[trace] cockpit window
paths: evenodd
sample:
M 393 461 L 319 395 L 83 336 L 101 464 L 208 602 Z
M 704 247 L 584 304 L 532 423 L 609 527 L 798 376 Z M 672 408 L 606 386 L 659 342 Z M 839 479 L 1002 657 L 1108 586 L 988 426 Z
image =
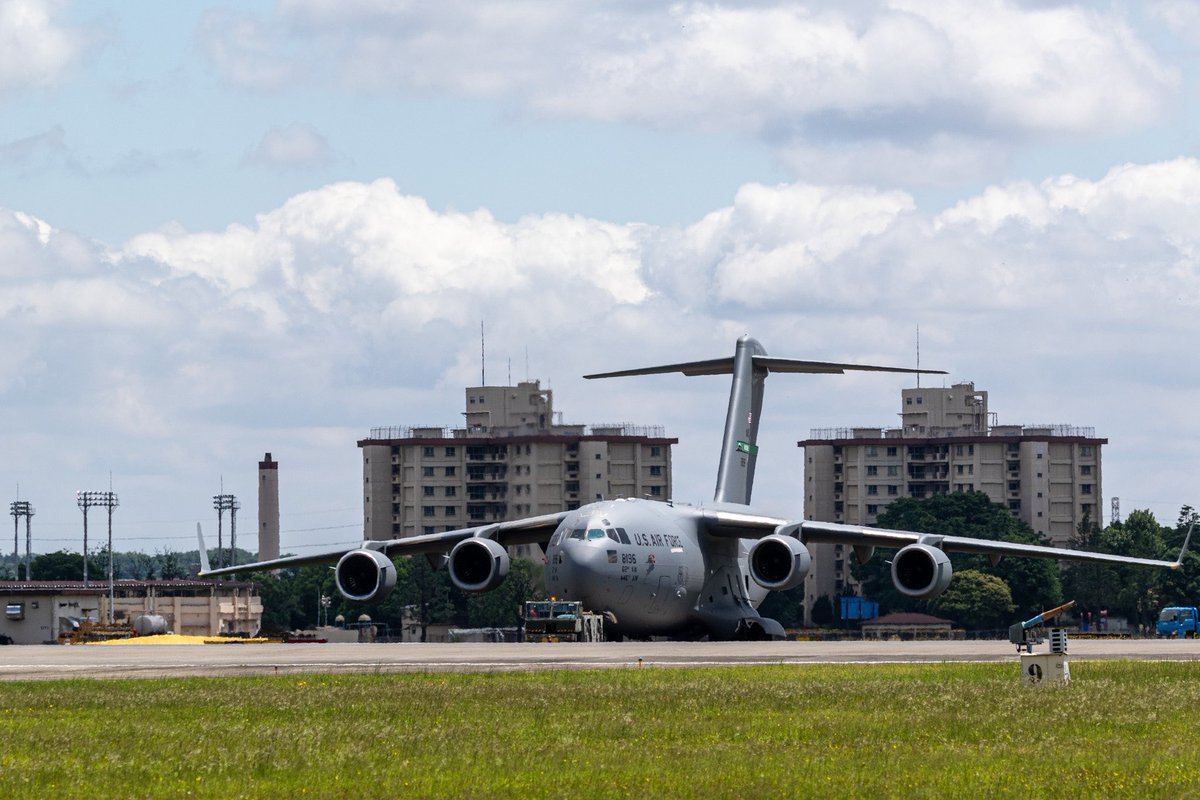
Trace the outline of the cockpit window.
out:
M 611 528 L 609 528 L 605 531 L 608 538 L 616 542 L 619 542 L 619 539 L 615 530 Z
M 628 545 L 632 543 L 625 529 L 623 528 L 616 528 L 616 532 L 618 536 L 621 543 Z
M 589 529 L 587 532 L 587 537 L 589 540 L 602 539 L 607 537 L 604 530 L 596 528 L 597 529 Z
M 570 533 L 570 539 L 576 539 L 581 540 L 585 538 L 587 532 L 586 529 L 580 528 L 578 529 L 572 529 Z

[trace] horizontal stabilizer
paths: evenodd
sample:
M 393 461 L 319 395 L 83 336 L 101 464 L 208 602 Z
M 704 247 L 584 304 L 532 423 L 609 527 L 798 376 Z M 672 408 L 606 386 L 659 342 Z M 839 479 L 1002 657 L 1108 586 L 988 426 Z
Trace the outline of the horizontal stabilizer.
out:
M 871 371 L 913 374 L 948 374 L 942 370 L 924 370 L 905 367 L 879 366 L 770 357 L 763 355 L 754 355 L 752 361 L 755 369 L 781 373 L 838 374 L 848 371 Z M 690 376 L 733 374 L 734 359 L 730 357 L 649 367 L 586 375 L 584 379 L 593 379 L 657 374 L 680 373 Z

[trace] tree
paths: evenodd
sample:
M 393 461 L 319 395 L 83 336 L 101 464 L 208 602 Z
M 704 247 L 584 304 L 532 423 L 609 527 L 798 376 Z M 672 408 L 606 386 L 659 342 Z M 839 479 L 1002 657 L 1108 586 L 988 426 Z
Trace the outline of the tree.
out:
M 936 534 L 973 537 L 982 539 L 1044 545 L 1049 543 L 1025 524 L 1013 517 L 1007 508 L 990 500 L 986 494 L 979 492 L 958 492 L 919 499 L 901 498 L 891 503 L 877 519 L 880 527 Z M 1062 603 L 1062 588 L 1057 565 L 1052 560 L 1014 557 L 1003 559 L 994 567 L 986 557 L 952 554 L 951 559 L 955 575 L 951 587 L 962 570 L 974 570 L 1001 578 L 1009 586 L 1016 613 L 1024 618 Z M 864 565 L 853 565 L 854 575 L 863 583 L 864 595 L 879 600 L 881 614 L 897 611 L 918 611 L 930 608 L 927 603 L 907 597 L 894 588 L 886 559 L 875 557 Z
M 770 592 L 758 608 L 760 615 L 778 621 L 784 628 L 793 628 L 802 627 L 804 623 L 803 606 L 805 589 L 803 585 L 790 590 Z
M 828 595 L 822 594 L 814 603 L 811 612 L 812 621 L 814 625 L 822 627 L 830 625 L 834 620 L 835 616 L 833 603 Z
M 33 559 L 31 572 L 34 580 L 45 581 L 57 580 L 78 581 L 83 580 L 83 554 L 63 550 L 57 552 L 39 555 Z M 106 575 L 107 565 L 93 555 L 88 558 L 88 580 L 99 580 Z
M 1117 570 L 1113 565 L 1101 563 L 1076 562 L 1064 565 L 1063 572 L 1064 597 L 1074 599 L 1077 604 L 1076 612 L 1089 613 L 1098 618 L 1100 610 L 1108 608 L 1115 603 L 1115 595 L 1119 582 Z M 1069 543 L 1070 548 L 1088 551 L 1105 552 L 1105 538 L 1102 530 L 1091 520 L 1090 515 L 1085 513 Z
M 468 625 L 472 627 L 497 627 L 520 626 L 520 614 L 526 600 L 545 597 L 542 575 L 542 567 L 526 559 L 518 558 L 511 562 L 508 574 L 498 588 L 487 592 L 470 594 L 467 601 Z
M 1160 601 L 1163 606 L 1185 606 L 1194 605 L 1200 597 L 1200 522 L 1200 516 L 1189 506 L 1184 505 L 1181 511 L 1176 526 L 1173 530 L 1168 529 L 1163 531 L 1164 547 L 1163 558 L 1170 559 L 1177 555 L 1189 530 L 1195 525 L 1189 549 L 1184 555 L 1182 567 L 1177 570 L 1157 570 Z
M 1015 608 L 1009 587 L 1001 578 L 972 569 L 967 569 L 955 575 L 951 583 L 944 593 L 930 602 L 931 610 L 938 614 L 949 617 L 968 630 L 987 630 L 1006 626 Z
M 1110 615 L 1119 614 L 1140 625 L 1154 622 L 1161 604 L 1160 589 L 1162 578 L 1156 571 L 1143 567 L 1116 565 L 1114 569 L 1117 581 L 1109 609 Z M 1103 550 L 1142 558 L 1162 558 L 1165 550 L 1163 530 L 1149 510 L 1135 510 L 1122 522 L 1108 526 L 1102 534 Z
M 451 599 L 450 584 L 446 569 L 435 570 L 427 558 L 417 556 L 408 560 L 408 567 L 405 571 L 403 585 L 398 581 L 396 591 L 406 604 L 413 606 L 414 615 L 420 628 L 420 641 L 427 642 L 427 629 L 430 624 L 451 621 L 455 613 L 455 606 Z

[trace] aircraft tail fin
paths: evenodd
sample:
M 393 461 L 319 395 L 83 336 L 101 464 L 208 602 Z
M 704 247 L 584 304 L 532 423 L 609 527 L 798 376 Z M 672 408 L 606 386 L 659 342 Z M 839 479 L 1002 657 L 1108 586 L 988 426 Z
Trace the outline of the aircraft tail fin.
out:
M 757 439 L 762 406 L 765 379 L 770 372 L 825 374 L 839 374 L 848 370 L 930 374 L 946 374 L 942 371 L 768 357 L 762 345 L 748 334 L 737 339 L 734 357 L 689 362 L 587 375 L 587 379 L 671 373 L 679 372 L 689 376 L 731 374 L 732 379 L 714 500 L 721 503 L 750 504 L 758 450 Z
M 199 556 L 202 575 L 211 571 L 210 564 L 208 558 L 207 549 L 202 534 L 201 525 L 198 521 L 196 527 L 197 532 Z

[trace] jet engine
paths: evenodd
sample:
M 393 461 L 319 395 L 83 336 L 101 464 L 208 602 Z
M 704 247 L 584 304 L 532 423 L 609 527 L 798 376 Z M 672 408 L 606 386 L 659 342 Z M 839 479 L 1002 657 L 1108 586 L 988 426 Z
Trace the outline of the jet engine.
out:
M 453 584 L 462 591 L 481 592 L 496 588 L 503 580 L 508 572 L 510 560 L 506 549 L 493 540 L 485 538 L 475 537 L 460 541 L 451 551 L 448 562 L 449 572 Z
M 926 544 L 916 543 L 902 548 L 893 559 L 891 569 L 894 585 L 902 594 L 919 599 L 931 598 L 940 595 L 948 586 L 952 576 L 952 568 L 948 555 L 939 548 Z
M 394 563 L 381 551 L 366 549 L 359 549 L 345 554 L 339 561 L 335 569 L 335 577 L 337 588 L 342 595 L 349 600 L 368 603 L 380 603 L 388 597 L 395 585 L 397 578 L 397 573 Z
M 775 534 L 759 539 L 751 548 L 748 555 L 749 568 L 751 576 L 756 583 L 769 590 L 785 591 L 799 586 L 803 581 L 811 565 L 811 557 L 804 544 L 794 537 Z

